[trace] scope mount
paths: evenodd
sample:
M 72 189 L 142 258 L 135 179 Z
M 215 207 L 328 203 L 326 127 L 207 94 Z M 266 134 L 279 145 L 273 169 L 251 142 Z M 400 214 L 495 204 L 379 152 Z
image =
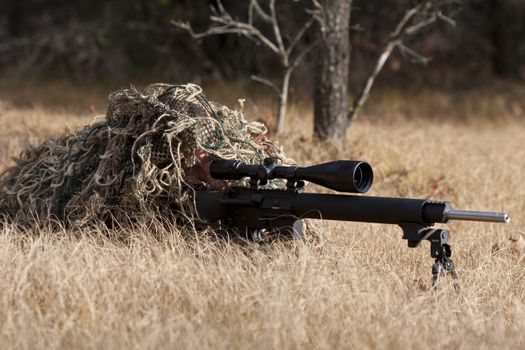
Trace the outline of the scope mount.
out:
M 278 163 L 278 159 L 275 157 L 268 157 L 264 159 L 262 164 L 258 166 L 256 171 L 250 173 L 249 178 L 249 183 L 250 189 L 255 190 L 260 189 L 267 184 L 271 177 L 272 170 L 276 167 Z M 286 178 L 286 191 L 293 192 L 303 192 L 305 185 L 305 181 L 296 179 L 292 176 Z
M 270 177 L 271 172 L 277 164 L 277 159 L 274 157 L 268 157 L 263 160 L 263 164 L 259 165 L 259 166 L 255 172 L 253 172 L 249 175 L 250 181 L 249 180 L 250 189 L 258 189 L 263 186 L 267 184 Z

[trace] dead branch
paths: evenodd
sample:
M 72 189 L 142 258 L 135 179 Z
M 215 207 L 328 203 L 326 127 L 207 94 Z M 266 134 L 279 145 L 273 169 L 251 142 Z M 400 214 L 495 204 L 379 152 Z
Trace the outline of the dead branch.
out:
M 255 10 L 258 16 L 263 20 L 271 23 L 272 19 L 272 17 L 263 10 L 258 1 L 259 0 L 252 0 L 250 1 L 249 10 L 249 18 L 253 19 L 253 10 Z M 250 21 L 248 22 L 251 24 L 254 22 Z
M 377 77 L 394 50 L 398 48 L 402 54 L 409 57 L 415 62 L 427 65 L 430 59 L 420 54 L 414 50 L 403 44 L 403 39 L 407 36 L 415 34 L 433 23 L 438 19 L 450 24 L 455 24 L 454 20 L 442 13 L 441 7 L 448 3 L 432 0 L 428 0 L 420 3 L 416 6 L 406 11 L 400 22 L 396 26 L 395 30 L 390 34 L 389 39 L 377 60 L 373 70 L 365 82 L 353 104 L 348 114 L 348 118 L 350 122 L 356 119 L 362 107 L 369 97 L 371 89 Z
M 320 40 L 319 39 L 314 41 L 302 49 L 298 54 L 293 60 L 289 68 L 288 69 L 292 70 L 296 68 L 308 54 L 309 53 L 319 44 Z
M 275 0 L 271 0 L 269 5 L 271 16 L 271 22 L 274 35 L 277 44 L 279 49 L 279 54 L 283 60 L 283 65 L 286 66 L 288 65 L 288 55 L 286 55 L 286 50 L 284 46 L 283 40 L 280 28 L 275 9 Z
M 298 43 L 300 42 L 304 35 L 316 20 L 315 18 L 311 17 L 301 28 L 296 34 L 295 36 L 290 43 L 286 51 L 286 55 L 290 55 L 295 48 Z
M 251 75 L 250 79 L 252 79 L 252 80 L 260 83 L 265 85 L 269 87 L 278 95 L 280 95 L 280 89 L 274 83 L 269 80 L 255 75 Z
M 430 62 L 430 58 L 423 55 L 402 43 L 401 43 L 397 46 L 401 54 L 405 57 L 409 58 L 413 63 L 420 64 L 424 66 L 425 66 Z
M 261 44 L 275 54 L 281 63 L 283 70 L 279 84 L 274 83 L 268 79 L 253 75 L 251 79 L 271 88 L 276 94 L 279 100 L 277 112 L 277 123 L 276 132 L 280 134 L 283 130 L 287 104 L 290 79 L 293 72 L 306 56 L 319 43 L 316 41 L 298 49 L 306 33 L 310 29 L 317 19 L 320 6 L 316 0 L 312 0 L 314 9 L 305 11 L 311 16 L 298 30 L 290 41 L 286 42 L 282 33 L 275 5 L 277 0 L 270 0 L 267 10 L 263 8 L 258 0 L 251 0 L 248 9 L 248 21 L 235 20 L 224 8 L 222 3 L 218 0 L 216 8 L 212 8 L 213 13 L 209 20 L 213 25 L 204 32 L 196 33 L 190 23 L 174 20 L 170 23 L 189 33 L 193 39 L 201 39 L 205 37 L 214 35 L 235 34 L 242 35 L 249 39 Z M 262 20 L 271 30 L 271 36 L 265 35 L 261 28 L 257 27 L 254 23 L 256 17 Z
M 189 33 L 193 39 L 201 39 L 209 36 L 229 34 L 239 34 L 266 46 L 272 51 L 277 54 L 279 54 L 279 48 L 257 28 L 251 24 L 233 20 L 231 16 L 225 12 L 218 16 L 210 15 L 210 20 L 215 23 L 219 24 L 220 26 L 212 27 L 205 31 L 200 33 L 195 33 L 189 22 L 175 21 L 171 21 L 172 24 L 181 29 Z

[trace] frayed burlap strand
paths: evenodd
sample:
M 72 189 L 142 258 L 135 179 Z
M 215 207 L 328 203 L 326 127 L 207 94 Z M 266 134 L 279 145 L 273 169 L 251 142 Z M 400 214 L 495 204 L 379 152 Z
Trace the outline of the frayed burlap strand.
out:
M 75 133 L 46 141 L 35 147 L 30 147 L 16 160 L 16 164 L 0 175 L 0 213 L 17 224 L 26 227 L 53 222 L 63 225 L 80 227 L 101 222 L 112 225 L 126 225 L 148 217 L 161 217 L 196 231 L 198 222 L 193 199 L 193 189 L 210 187 L 209 183 L 189 181 L 188 172 L 196 163 L 196 150 L 202 150 L 213 156 L 230 159 L 237 159 L 250 163 L 260 163 L 264 157 L 275 156 L 285 165 L 290 162 L 276 145 L 265 137 L 267 130 L 262 123 L 245 121 L 242 111 L 234 111 L 206 99 L 200 87 L 194 84 L 180 85 L 154 84 L 141 92 L 133 87 L 111 93 L 105 119 L 94 123 Z

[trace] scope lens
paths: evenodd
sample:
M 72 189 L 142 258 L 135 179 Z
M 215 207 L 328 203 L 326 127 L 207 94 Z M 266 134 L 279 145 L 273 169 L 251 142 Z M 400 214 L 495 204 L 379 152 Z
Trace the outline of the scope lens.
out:
M 362 186 L 363 176 L 361 168 L 359 166 L 355 169 L 354 178 L 354 183 L 356 187 L 356 188 L 360 189 Z
M 367 192 L 370 188 L 372 184 L 373 180 L 373 172 L 371 167 L 368 163 L 362 162 L 355 167 L 353 175 L 354 186 L 358 192 L 363 193 Z

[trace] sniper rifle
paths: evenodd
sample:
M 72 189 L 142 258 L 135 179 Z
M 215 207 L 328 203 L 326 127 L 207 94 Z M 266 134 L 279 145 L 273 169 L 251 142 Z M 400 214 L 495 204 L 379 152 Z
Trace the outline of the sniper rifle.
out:
M 437 287 L 443 271 L 449 272 L 453 278 L 457 280 L 457 274 L 451 256 L 452 251 L 449 242 L 450 234 L 449 230 L 432 227 L 437 223 L 447 223 L 452 220 L 462 220 L 504 223 L 509 223 L 511 218 L 505 213 L 454 210 L 449 202 L 421 199 L 377 197 L 354 195 L 304 193 L 305 180 L 339 192 L 365 193 L 371 188 L 373 181 L 373 171 L 371 166 L 364 161 L 342 160 L 307 167 L 287 166 L 278 165 L 276 158 L 266 158 L 262 164 L 246 164 L 238 160 L 215 159 L 209 163 L 209 172 L 212 177 L 219 180 L 239 180 L 249 177 L 249 187 L 229 187 L 222 191 L 196 191 L 195 198 L 197 211 L 200 217 L 210 223 L 219 223 L 227 227 L 235 227 L 252 240 L 261 241 L 271 233 L 290 238 L 303 238 L 303 226 L 302 219 L 323 219 L 388 224 L 394 224 L 400 226 L 403 232 L 403 239 L 407 240 L 409 247 L 416 247 L 426 240 L 430 241 L 430 252 L 435 261 L 432 269 L 433 285 Z M 286 179 L 286 189 L 268 189 L 269 181 L 275 179 Z

